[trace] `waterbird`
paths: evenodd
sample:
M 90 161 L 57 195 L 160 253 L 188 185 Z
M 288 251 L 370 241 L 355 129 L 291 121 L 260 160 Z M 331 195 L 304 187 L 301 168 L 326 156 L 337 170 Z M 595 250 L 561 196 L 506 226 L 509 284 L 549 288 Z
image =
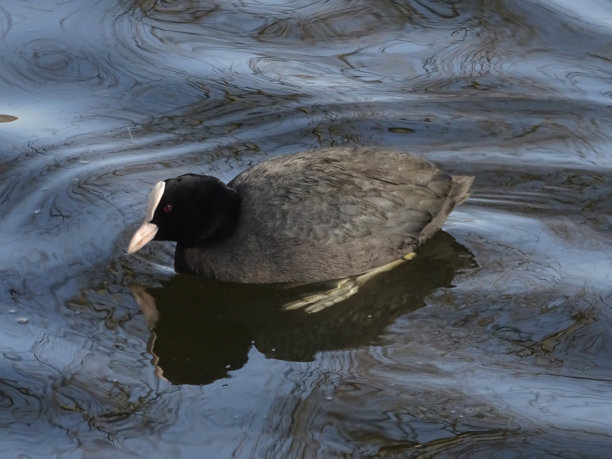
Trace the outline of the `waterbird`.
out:
M 176 242 L 174 266 L 177 272 L 192 273 L 210 279 L 243 283 L 304 283 L 360 276 L 392 267 L 414 256 L 414 250 L 440 228 L 454 207 L 467 199 L 474 177 L 451 175 L 441 172 L 435 165 L 421 157 L 392 149 L 356 147 L 332 147 L 281 156 L 266 160 L 242 172 L 226 184 L 213 176 L 190 173 L 158 182 L 150 194 L 145 219 L 129 242 L 127 253 L 132 254 L 153 240 Z M 356 290 L 354 277 L 346 292 Z

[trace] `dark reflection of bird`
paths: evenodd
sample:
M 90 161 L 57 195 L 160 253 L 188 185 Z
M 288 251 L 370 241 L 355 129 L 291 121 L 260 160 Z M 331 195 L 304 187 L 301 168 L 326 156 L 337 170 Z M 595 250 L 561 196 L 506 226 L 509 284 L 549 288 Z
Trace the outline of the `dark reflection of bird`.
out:
M 128 253 L 133 253 L 152 240 L 176 241 L 175 268 L 178 272 L 194 273 L 208 279 L 245 283 L 308 282 L 338 279 L 367 272 L 410 256 L 416 247 L 439 229 L 453 208 L 467 198 L 474 177 L 446 175 L 422 158 L 395 151 L 367 148 L 334 147 L 326 149 L 278 157 L 263 162 L 243 172 L 226 185 L 214 177 L 189 174 L 158 182 L 151 193 L 146 218 L 129 243 Z M 353 293 L 356 287 L 343 285 L 344 291 L 337 296 L 341 300 Z
M 239 284 L 207 280 L 191 275 L 178 275 L 162 283 L 161 287 L 146 290 L 141 286 L 134 286 L 132 290 L 146 317 L 151 331 L 149 350 L 154 356 L 158 373 L 174 384 L 207 384 L 227 376 L 230 371 L 239 369 L 247 362 L 249 350 L 254 346 L 267 357 L 293 361 L 309 361 L 320 351 L 351 348 L 373 344 L 385 329 L 399 316 L 424 306 L 426 297 L 436 289 L 450 286 L 455 274 L 474 265 L 472 255 L 447 233 L 439 232 L 429 242 L 417 249 L 417 256 L 410 262 L 374 277 L 353 296 L 315 314 L 308 314 L 303 309 L 286 310 L 285 306 L 300 298 L 329 287 L 329 282 L 304 285 L 284 284 Z

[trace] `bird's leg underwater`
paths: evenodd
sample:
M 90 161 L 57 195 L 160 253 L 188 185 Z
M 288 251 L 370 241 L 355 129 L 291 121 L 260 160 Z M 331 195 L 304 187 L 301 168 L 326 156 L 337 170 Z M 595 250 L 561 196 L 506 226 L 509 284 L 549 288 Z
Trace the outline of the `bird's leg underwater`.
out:
M 373 269 L 365 273 L 348 277 L 338 281 L 335 287 L 316 294 L 306 296 L 298 300 L 286 304 L 281 308 L 286 311 L 291 310 L 296 310 L 304 308 L 304 312 L 309 313 L 314 313 L 319 312 L 343 301 L 356 294 L 361 286 L 362 286 L 369 280 L 381 273 L 389 271 L 409 260 L 413 259 L 416 255 L 414 251 L 402 257 L 387 264 Z

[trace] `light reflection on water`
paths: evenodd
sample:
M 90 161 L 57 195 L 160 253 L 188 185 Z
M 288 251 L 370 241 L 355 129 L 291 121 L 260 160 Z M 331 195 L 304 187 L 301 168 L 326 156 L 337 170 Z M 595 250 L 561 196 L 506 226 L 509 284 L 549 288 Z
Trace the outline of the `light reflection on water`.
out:
M 606 2 L 590 1 L 570 16 L 568 2 L 301 2 L 164 2 L 140 0 L 130 4 L 106 2 L 15 2 L 0 7 L 0 38 L 2 46 L 0 149 L 0 270 L 1 362 L 0 383 L 0 455 L 117 456 L 178 457 L 386 455 L 490 456 L 493 452 L 529 456 L 572 455 L 607 456 L 610 446 L 610 348 L 611 215 L 610 66 L 611 33 L 604 27 L 610 12 Z M 425 248 L 417 263 L 382 277 L 356 298 L 316 318 L 289 318 L 269 310 L 290 292 L 266 288 L 250 290 L 204 283 L 171 275 L 172 246 L 158 244 L 129 259 L 123 255 L 130 232 L 143 215 L 147 192 L 157 180 L 189 171 L 211 173 L 227 180 L 249 165 L 276 154 L 345 143 L 391 146 L 423 154 L 450 171 L 477 176 L 472 199 L 454 212 L 442 235 Z M 137 283 L 156 298 L 159 318 L 147 321 L 131 293 Z

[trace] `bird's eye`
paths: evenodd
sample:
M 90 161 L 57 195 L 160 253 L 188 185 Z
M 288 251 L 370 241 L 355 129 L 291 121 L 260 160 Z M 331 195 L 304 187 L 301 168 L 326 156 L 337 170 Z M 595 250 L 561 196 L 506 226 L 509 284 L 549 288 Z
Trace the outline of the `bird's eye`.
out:
M 164 204 L 163 210 L 165 213 L 169 213 L 171 212 L 173 208 L 172 204 L 166 204 L 165 206 Z

